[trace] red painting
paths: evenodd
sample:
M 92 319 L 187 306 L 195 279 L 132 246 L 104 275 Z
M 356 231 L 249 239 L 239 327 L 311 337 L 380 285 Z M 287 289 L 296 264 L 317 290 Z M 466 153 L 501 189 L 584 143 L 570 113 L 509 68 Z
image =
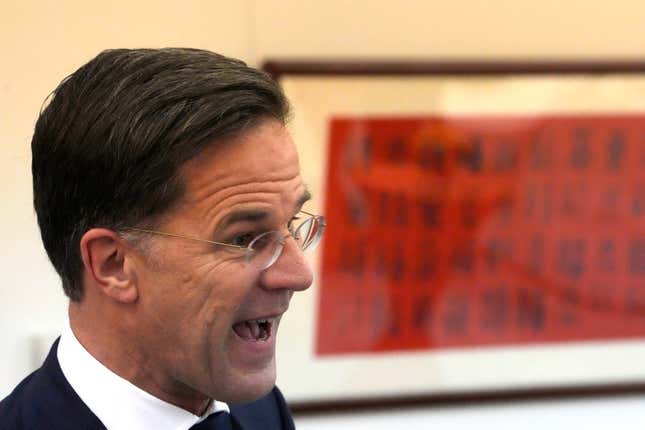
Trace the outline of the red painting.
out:
M 323 245 L 316 343 L 317 355 L 455 348 L 636 338 L 645 335 L 645 115 L 550 116 L 335 117 L 330 123 L 325 205 L 327 228 Z

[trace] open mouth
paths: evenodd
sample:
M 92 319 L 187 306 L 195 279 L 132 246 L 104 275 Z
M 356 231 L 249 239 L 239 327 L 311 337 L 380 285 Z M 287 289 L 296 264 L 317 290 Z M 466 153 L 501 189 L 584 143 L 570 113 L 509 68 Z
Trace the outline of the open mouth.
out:
M 269 319 L 249 320 L 237 323 L 233 327 L 234 332 L 241 338 L 247 341 L 260 342 L 267 341 L 271 336 L 275 318 Z

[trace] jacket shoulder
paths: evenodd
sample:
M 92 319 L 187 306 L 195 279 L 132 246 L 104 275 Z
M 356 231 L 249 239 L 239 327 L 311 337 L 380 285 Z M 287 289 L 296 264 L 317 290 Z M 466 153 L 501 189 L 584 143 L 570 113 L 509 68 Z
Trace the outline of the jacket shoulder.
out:
M 0 430 L 60 429 L 75 428 L 91 430 L 98 429 L 105 430 L 104 426 L 82 401 L 66 380 L 60 368 L 57 358 L 58 339 L 52 347 L 42 367 L 27 376 L 5 399 L 0 402 Z
M 271 392 L 259 399 L 251 403 L 232 405 L 230 406 L 231 414 L 241 425 L 244 430 L 263 429 L 295 430 L 295 428 L 292 417 L 280 390 L 275 386 Z
M 29 402 L 28 398 L 30 397 L 33 392 L 33 378 L 37 371 L 35 371 L 22 380 L 7 397 L 0 401 L 0 429 L 19 429 L 24 428 L 22 415 L 24 414 L 25 404 Z

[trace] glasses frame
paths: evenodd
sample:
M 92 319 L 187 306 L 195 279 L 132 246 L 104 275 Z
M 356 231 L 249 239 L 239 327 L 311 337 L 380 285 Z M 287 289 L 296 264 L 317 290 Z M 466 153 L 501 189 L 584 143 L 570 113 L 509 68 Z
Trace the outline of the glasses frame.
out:
M 294 231 L 290 231 L 289 234 L 284 234 L 278 230 L 272 230 L 264 232 L 254 237 L 247 246 L 242 246 L 189 236 L 149 229 L 134 227 L 125 227 L 123 230 L 150 234 L 162 236 L 189 240 L 236 249 L 245 252 L 245 258 L 248 264 L 256 251 L 253 246 L 259 239 L 269 234 L 274 234 L 278 233 L 281 236 L 276 238 L 280 248 L 276 248 L 274 254 L 266 265 L 259 267 L 262 271 L 271 266 L 280 256 L 287 238 L 292 237 L 296 241 L 300 238 L 294 235 L 300 228 L 303 225 L 310 220 L 319 222 L 320 227 L 319 237 L 322 237 L 326 224 L 325 216 L 313 214 L 303 210 L 297 211 L 310 217 L 300 223 Z M 310 249 L 310 245 L 305 247 L 297 246 L 303 251 Z M 320 239 L 317 240 L 315 248 L 316 247 Z

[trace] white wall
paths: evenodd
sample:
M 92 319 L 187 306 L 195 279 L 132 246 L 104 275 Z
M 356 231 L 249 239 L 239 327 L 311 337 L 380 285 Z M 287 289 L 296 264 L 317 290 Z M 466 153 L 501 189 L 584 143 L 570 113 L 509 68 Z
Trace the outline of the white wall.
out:
M 516 430 L 574 429 L 595 430 L 619 429 L 624 430 L 641 430 L 645 422 L 645 400 L 641 397 L 623 397 L 618 398 L 568 401 L 564 402 L 533 402 L 517 404 L 502 404 L 456 408 L 396 410 L 365 414 L 302 417 L 297 420 L 297 429 L 302 430 L 382 430 L 395 428 L 421 430 Z
M 643 58 L 645 51 L 645 2 L 624 0 L 583 1 L 529 0 L 442 0 L 385 2 L 328 0 L 324 2 L 293 0 L 264 1 L 256 0 L 112 1 L 96 2 L 76 0 L 45 1 L 25 0 L 18 2 L 4 2 L 0 16 L 0 180 L 0 237 L 4 245 L 0 250 L 0 338 L 0 397 L 4 396 L 33 366 L 34 344 L 40 346 L 56 335 L 64 318 L 66 301 L 41 247 L 31 203 L 31 189 L 29 140 L 41 102 L 60 80 L 100 50 L 111 47 L 132 47 L 189 46 L 205 48 L 242 58 L 258 66 L 265 58 L 350 58 L 435 59 L 458 58 Z M 577 417 L 589 423 L 608 423 L 624 429 L 645 417 L 644 397 L 564 404 L 509 405 L 474 409 L 418 410 L 378 415 L 363 415 L 300 419 L 301 428 L 317 428 L 344 423 L 345 428 L 383 428 L 402 423 L 412 428 L 440 428 L 470 428 L 475 420 L 481 429 L 503 420 L 527 427 L 554 415 L 551 427 L 562 428 Z M 592 418 L 610 416 L 604 421 Z
M 29 143 L 34 123 L 44 99 L 62 79 L 101 50 L 111 47 L 193 46 L 219 51 L 225 54 L 244 57 L 248 50 L 247 13 L 248 5 L 242 2 L 151 2 L 109 1 L 105 2 L 69 1 L 27 1 L 5 2 L 0 20 L 0 142 L 2 146 L 0 165 L 0 196 L 2 203 L 0 234 L 4 245 L 0 253 L 0 270 L 3 275 L 0 288 L 0 334 L 3 340 L 0 344 L 0 397 L 4 397 L 10 390 L 33 366 L 33 345 L 41 349 L 43 343 L 34 339 L 45 338 L 47 343 L 56 335 L 65 317 L 66 303 L 57 277 L 48 262 L 40 241 L 32 205 Z

